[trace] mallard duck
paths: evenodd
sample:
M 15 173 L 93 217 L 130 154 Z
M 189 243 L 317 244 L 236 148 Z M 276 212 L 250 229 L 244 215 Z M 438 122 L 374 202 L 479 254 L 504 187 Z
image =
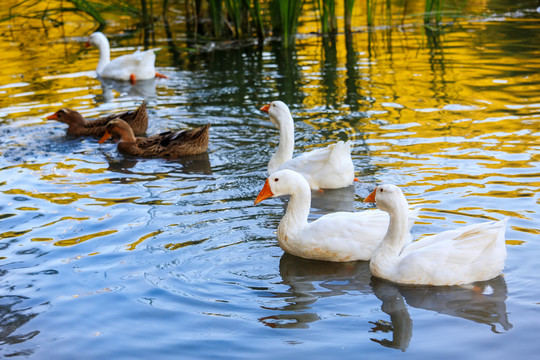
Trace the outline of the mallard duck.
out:
M 373 252 L 384 236 L 388 227 L 389 217 L 387 213 L 376 209 L 359 212 L 336 212 L 325 215 L 312 222 L 308 223 L 311 200 L 311 192 L 307 180 L 300 174 L 292 170 L 284 169 L 273 173 L 267 179 L 255 201 L 255 205 L 268 198 L 285 195 L 290 195 L 290 200 L 287 207 L 286 212 L 279 225 L 277 234 L 279 244 L 284 251 L 303 258 L 339 262 L 359 260 L 369 260 Z M 414 218 L 419 210 L 413 210 L 410 214 Z M 414 221 L 410 221 L 410 227 Z
M 289 109 L 286 104 L 280 101 L 275 101 L 270 104 L 263 106 L 260 110 L 268 113 L 270 120 L 280 131 L 280 138 L 279 145 L 277 150 L 268 163 L 268 173 L 271 174 L 280 169 L 289 169 L 294 170 L 302 174 L 308 182 L 312 190 L 341 188 L 351 185 L 355 179 L 354 172 L 354 166 L 351 157 L 351 141 L 346 142 L 340 141 L 325 148 L 313 150 L 294 158 L 292 157 L 294 148 L 294 123 Z
M 135 137 L 132 130 L 126 122 L 121 119 L 115 119 L 108 123 L 103 137 L 99 141 L 100 145 L 113 135 L 120 137 L 120 141 L 118 144 L 118 150 L 122 153 L 135 156 L 148 157 L 162 157 L 172 159 L 184 156 L 201 154 L 207 151 L 209 139 L 209 130 L 210 124 L 191 130 L 173 132 L 169 131 L 146 138 L 139 137 Z
M 485 222 L 466 226 L 425 237 L 413 243 L 408 243 L 408 236 L 407 201 L 400 188 L 394 185 L 386 184 L 377 187 L 364 201 L 369 202 L 376 202 L 378 208 L 390 214 L 390 224 L 382 242 L 375 251 L 371 260 L 370 267 L 373 275 L 396 283 L 426 285 L 456 285 L 488 280 L 500 275 L 504 267 L 506 257 L 505 236 L 506 225 L 508 218 L 495 222 Z
M 95 120 L 87 120 L 78 112 L 74 110 L 66 108 L 62 108 L 55 113 L 47 117 L 47 119 L 60 121 L 68 125 L 67 132 L 68 135 L 77 136 L 89 136 L 102 137 L 105 131 L 105 128 L 109 121 L 120 118 L 127 122 L 132 129 L 135 135 L 144 135 L 148 126 L 148 116 L 145 101 L 134 111 L 129 111 L 118 114 L 112 114 L 108 116 L 99 118 Z
M 125 81 L 130 81 L 133 83 L 137 80 L 147 80 L 157 77 L 168 78 L 164 75 L 160 74 L 155 71 L 155 52 L 160 49 L 153 49 L 142 52 L 138 50 L 132 54 L 128 54 L 120 56 L 110 61 L 110 45 L 105 35 L 100 32 L 94 32 L 89 38 L 86 47 L 92 45 L 98 48 L 100 52 L 100 56 L 96 70 L 99 77 Z

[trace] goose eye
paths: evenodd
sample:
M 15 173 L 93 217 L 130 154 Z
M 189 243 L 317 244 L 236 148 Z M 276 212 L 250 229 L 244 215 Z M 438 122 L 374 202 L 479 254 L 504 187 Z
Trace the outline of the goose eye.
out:
M 383 192 L 385 190 L 382 188 L 381 187 L 380 192 Z
M 279 178 L 275 178 L 274 181 L 277 182 L 279 181 Z

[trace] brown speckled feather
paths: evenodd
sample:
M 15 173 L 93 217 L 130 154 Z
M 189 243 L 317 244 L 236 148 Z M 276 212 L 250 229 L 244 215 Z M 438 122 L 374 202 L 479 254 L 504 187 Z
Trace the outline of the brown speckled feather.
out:
M 209 132 L 210 124 L 191 130 L 179 131 L 175 132 L 169 131 L 146 138 L 139 137 L 135 137 L 127 126 L 127 124 L 121 120 L 117 119 L 110 122 L 107 127 L 106 133 L 100 142 L 105 141 L 108 134 L 121 136 L 121 140 L 118 144 L 118 150 L 122 153 L 135 156 L 148 157 L 162 157 L 172 159 L 184 156 L 200 154 L 207 151 L 209 139 Z
M 74 110 L 68 109 L 67 108 L 61 109 L 54 114 L 46 118 L 53 119 L 68 124 L 67 134 L 74 136 L 90 136 L 101 137 L 105 132 L 106 125 L 112 120 L 120 118 L 128 123 L 135 135 L 144 135 L 148 126 L 148 116 L 145 102 L 143 102 L 137 110 L 124 112 L 119 114 L 113 114 L 93 120 L 84 119 L 81 114 Z

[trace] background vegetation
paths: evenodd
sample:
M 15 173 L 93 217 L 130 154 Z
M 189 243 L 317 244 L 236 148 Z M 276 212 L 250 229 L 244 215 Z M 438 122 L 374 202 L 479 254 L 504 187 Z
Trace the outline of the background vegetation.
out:
M 322 34 L 349 33 L 355 30 L 352 19 L 355 14 L 363 14 L 366 24 L 357 24 L 366 27 L 368 31 L 375 26 L 392 26 L 403 22 L 404 16 L 414 16 L 422 19 L 425 26 L 433 29 L 443 25 L 443 18 L 459 13 L 467 0 L 425 0 L 423 13 L 408 14 L 407 10 L 413 2 L 417 7 L 419 1 L 409 0 L 246 0 L 51 0 L 6 0 L 8 11 L 1 17 L 0 21 L 9 21 L 15 18 L 39 20 L 44 24 L 61 25 L 63 21 L 63 14 L 67 12 L 76 12 L 91 19 L 99 30 L 104 29 L 110 16 L 119 14 L 131 19 L 131 26 L 141 29 L 151 29 L 156 22 L 179 21 L 183 23 L 186 35 L 196 42 L 249 39 L 256 38 L 260 41 L 270 37 L 280 38 L 285 48 L 292 44 L 304 12 L 314 10 L 319 24 L 317 31 Z

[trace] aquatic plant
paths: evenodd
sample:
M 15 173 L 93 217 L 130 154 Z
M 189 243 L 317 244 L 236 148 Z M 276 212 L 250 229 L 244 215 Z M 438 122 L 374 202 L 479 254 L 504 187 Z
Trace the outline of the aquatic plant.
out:
M 393 27 L 393 6 L 403 10 L 402 21 L 408 16 L 423 17 L 424 25 L 434 28 L 441 27 L 443 16 L 447 16 L 451 13 L 445 9 L 444 0 L 425 0 L 424 9 L 418 13 L 408 15 L 407 7 L 413 3 L 408 0 L 365 0 L 362 4 L 355 0 L 277 0 L 53 0 L 45 1 L 37 0 L 8 0 L 8 16 L 0 17 L 0 21 L 14 18 L 35 19 L 44 23 L 49 22 L 56 26 L 63 24 L 62 12 L 76 12 L 88 17 L 98 25 L 98 29 L 103 29 L 108 18 L 115 14 L 134 19 L 138 29 L 150 30 L 156 21 L 160 21 L 159 17 L 154 16 L 154 7 L 162 6 L 157 11 L 161 14 L 163 23 L 167 23 L 173 17 L 184 22 L 189 41 L 196 44 L 200 42 L 230 39 L 245 39 L 256 36 L 260 41 L 270 35 L 275 38 L 280 37 L 282 46 L 289 47 L 293 44 L 302 12 L 314 10 L 320 24 L 320 32 L 324 34 L 333 34 L 342 31 L 349 34 L 353 31 L 352 27 L 353 11 L 365 17 L 368 30 L 376 25 L 376 20 L 382 20 L 386 27 Z M 458 13 L 467 0 L 461 0 L 452 5 Z M 338 11 L 343 11 L 343 30 L 339 29 Z

